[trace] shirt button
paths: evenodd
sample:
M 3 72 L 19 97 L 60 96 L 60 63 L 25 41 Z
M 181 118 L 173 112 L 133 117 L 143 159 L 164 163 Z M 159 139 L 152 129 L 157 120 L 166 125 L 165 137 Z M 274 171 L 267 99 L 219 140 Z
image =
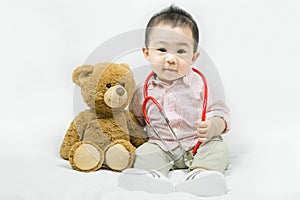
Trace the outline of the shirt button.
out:
M 176 132 L 179 130 L 176 128 L 174 128 L 173 131 Z

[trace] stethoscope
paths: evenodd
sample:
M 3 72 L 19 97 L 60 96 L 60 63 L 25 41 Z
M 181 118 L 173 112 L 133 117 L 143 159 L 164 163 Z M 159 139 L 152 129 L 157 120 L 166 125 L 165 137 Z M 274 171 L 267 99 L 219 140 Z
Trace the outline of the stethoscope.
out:
M 148 127 L 150 127 L 158 138 L 160 139 L 163 145 L 167 146 L 166 142 L 164 140 L 158 132 L 154 125 L 153 124 L 149 119 L 148 115 L 147 114 L 147 108 L 146 108 L 148 101 L 152 101 L 156 106 L 159 110 L 160 113 L 166 122 L 169 128 L 173 138 L 178 144 L 178 145 L 182 152 L 180 156 L 176 156 L 174 152 L 171 150 L 167 150 L 166 152 L 175 162 L 184 157 L 184 153 L 185 151 L 177 137 L 163 108 L 155 98 L 151 96 L 148 96 L 148 83 L 151 77 L 155 75 L 155 74 L 156 73 L 152 72 L 146 77 L 143 88 L 144 100 L 142 105 L 142 109 L 145 121 Z M 191 70 L 198 74 L 202 78 L 204 90 L 202 110 L 201 121 L 205 121 L 206 119 L 206 113 L 208 97 L 208 90 L 207 81 L 204 75 L 198 70 L 194 68 Z M 196 145 L 194 147 L 192 151 L 192 155 L 196 154 L 199 147 L 200 147 L 201 143 L 199 140 Z

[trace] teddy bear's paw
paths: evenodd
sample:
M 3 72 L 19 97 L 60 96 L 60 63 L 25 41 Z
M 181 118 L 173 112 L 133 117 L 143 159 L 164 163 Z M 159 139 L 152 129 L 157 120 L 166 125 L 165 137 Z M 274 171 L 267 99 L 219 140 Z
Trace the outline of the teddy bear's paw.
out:
M 105 164 L 111 169 L 115 171 L 121 171 L 129 167 L 131 167 L 133 159 L 133 157 L 132 152 L 128 151 L 122 144 L 114 144 L 107 149 L 105 153 Z
M 82 141 L 80 142 L 75 143 L 70 152 L 69 159 L 69 161 L 73 169 L 86 172 L 94 171 L 98 170 L 102 166 L 104 158 L 104 155 L 102 150 L 96 146 L 91 142 Z

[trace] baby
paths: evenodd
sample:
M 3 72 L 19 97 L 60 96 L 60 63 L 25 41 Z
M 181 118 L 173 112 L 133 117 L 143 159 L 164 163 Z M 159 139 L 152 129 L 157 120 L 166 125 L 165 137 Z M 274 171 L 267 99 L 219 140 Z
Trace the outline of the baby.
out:
M 120 176 L 118 185 L 129 190 L 141 190 L 154 193 L 187 192 L 199 196 L 212 196 L 225 194 L 227 190 L 226 180 L 223 174 L 229 163 L 229 155 L 227 147 L 224 143 L 221 135 L 229 131 L 230 127 L 229 116 L 229 110 L 223 101 L 217 98 L 216 94 L 209 88 L 208 104 L 205 122 L 200 120 L 203 100 L 203 83 L 201 78 L 192 71 L 192 66 L 201 53 L 197 50 L 199 38 L 198 27 L 191 15 L 179 8 L 172 5 L 153 16 L 148 23 L 145 36 L 145 45 L 142 49 L 144 56 L 150 63 L 154 75 L 148 82 L 148 95 L 155 97 L 164 109 L 178 140 L 174 139 L 166 123 L 154 105 L 150 103 L 147 108 L 148 117 L 155 126 L 164 142 L 147 126 L 146 130 L 150 140 L 136 149 L 136 156 L 133 168 L 125 170 Z M 129 109 L 137 118 L 142 125 L 146 126 L 142 110 L 142 106 L 144 98 L 142 84 L 136 90 Z M 168 172 L 174 169 L 187 169 L 187 173 L 184 179 L 174 187 L 167 177 Z M 199 139 L 202 144 L 196 154 L 192 155 L 191 151 Z M 175 155 L 176 159 L 170 157 L 169 150 Z

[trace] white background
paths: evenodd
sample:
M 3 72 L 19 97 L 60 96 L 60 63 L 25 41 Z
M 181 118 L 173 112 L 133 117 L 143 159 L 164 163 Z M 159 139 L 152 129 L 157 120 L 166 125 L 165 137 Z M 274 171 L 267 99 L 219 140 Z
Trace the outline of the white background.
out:
M 227 101 L 232 113 L 232 132 L 226 138 L 231 146 L 234 155 L 245 155 L 245 159 L 238 159 L 241 170 L 236 172 L 242 174 L 252 173 L 254 178 L 250 180 L 241 178 L 239 190 L 259 195 L 265 191 L 262 185 L 269 189 L 262 197 L 267 197 L 273 190 L 278 198 L 299 196 L 300 192 L 295 188 L 299 181 L 299 141 L 300 81 L 299 77 L 300 69 L 299 53 L 300 39 L 300 6 L 297 0 L 211 0 L 167 1 L 156 0 L 142 1 L 137 0 L 127 1 L 118 1 L 114 0 L 104 1 L 95 0 L 75 1 L 67 0 L 63 1 L 53 0 L 40 1 L 36 0 L 11 0 L 1 1 L 0 14 L 0 34 L 1 76 L 0 81 L 1 97 L 0 101 L 1 141 L 0 150 L 1 166 L 0 171 L 21 170 L 22 164 L 30 158 L 37 164 L 39 156 L 46 156 L 54 159 L 60 159 L 58 154 L 59 146 L 68 125 L 73 118 L 73 99 L 74 86 L 70 78 L 75 67 L 81 65 L 92 51 L 103 42 L 120 33 L 145 27 L 151 15 L 173 3 L 190 12 L 198 23 L 201 30 L 201 44 L 216 66 L 223 82 Z M 256 187 L 256 183 L 265 180 L 262 184 Z M 47 155 L 41 155 L 46 149 Z M 1 182 L 1 188 L 7 183 Z M 14 176 L 13 173 L 4 177 Z

